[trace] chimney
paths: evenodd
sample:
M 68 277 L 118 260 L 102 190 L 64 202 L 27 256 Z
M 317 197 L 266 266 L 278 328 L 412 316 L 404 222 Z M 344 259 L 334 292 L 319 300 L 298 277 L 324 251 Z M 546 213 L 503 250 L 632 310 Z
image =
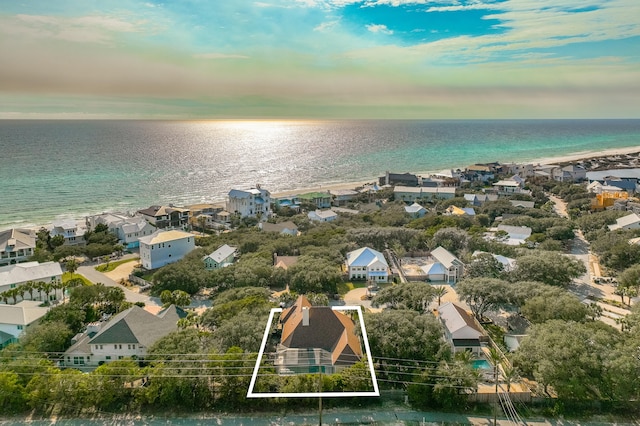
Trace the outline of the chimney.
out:
M 302 314 L 303 316 L 302 321 L 302 325 L 305 326 L 309 326 L 309 308 L 307 307 L 303 307 L 302 310 Z

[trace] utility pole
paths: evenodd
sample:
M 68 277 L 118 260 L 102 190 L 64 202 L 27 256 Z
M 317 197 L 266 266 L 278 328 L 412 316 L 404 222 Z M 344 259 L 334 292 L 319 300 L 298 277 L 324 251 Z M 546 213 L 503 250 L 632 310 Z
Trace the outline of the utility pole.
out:
M 319 376 L 318 374 L 319 380 L 319 390 L 320 394 L 319 399 L 319 426 L 322 426 L 322 395 L 321 397 L 322 389 L 322 373 L 321 369 L 322 367 L 320 365 Z

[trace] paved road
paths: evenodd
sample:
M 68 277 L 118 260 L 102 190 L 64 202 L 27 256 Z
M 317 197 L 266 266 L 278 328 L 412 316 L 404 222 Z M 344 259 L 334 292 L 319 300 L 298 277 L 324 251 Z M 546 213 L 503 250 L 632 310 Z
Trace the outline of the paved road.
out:
M 94 269 L 95 265 L 89 265 L 87 266 L 80 266 L 77 271 L 77 273 L 83 276 L 93 283 L 101 283 L 106 286 L 117 287 L 123 289 L 127 301 L 134 303 L 138 302 L 142 302 L 146 305 L 153 305 L 162 306 L 158 298 L 154 298 L 147 295 L 135 292 L 119 284 L 104 274 Z

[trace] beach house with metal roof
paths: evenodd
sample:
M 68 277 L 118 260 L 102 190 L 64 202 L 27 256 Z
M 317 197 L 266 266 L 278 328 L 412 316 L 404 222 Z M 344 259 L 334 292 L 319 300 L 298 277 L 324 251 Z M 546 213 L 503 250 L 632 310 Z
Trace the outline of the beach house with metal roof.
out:
M 234 262 L 237 252 L 237 248 L 224 244 L 217 249 L 213 252 L 203 257 L 203 261 L 205 265 L 205 269 L 210 270 L 222 268 L 230 265 Z
M 30 282 L 35 282 L 56 283 L 61 282 L 63 272 L 59 263 L 55 262 L 47 262 L 41 263 L 33 261 L 0 267 L 0 293 L 10 289 L 15 288 Z M 58 296 L 52 293 L 50 296 L 54 299 Z M 25 293 L 24 298 L 29 297 L 29 293 Z M 59 296 L 61 295 L 60 290 L 57 290 Z
M 486 339 L 484 331 L 471 314 L 459 306 L 451 302 L 447 302 L 438 308 L 438 317 L 443 325 L 445 338 L 450 343 L 453 353 L 468 351 L 478 355 L 482 354 L 482 344 Z
M 20 336 L 27 328 L 35 323 L 48 312 L 49 308 L 40 306 L 42 302 L 27 300 L 23 300 L 14 305 L 0 304 L 0 349 L 11 343 L 17 342 Z
M 431 258 L 435 261 L 434 263 L 442 265 L 441 267 L 424 272 L 428 274 L 437 272 L 443 274 L 443 281 L 450 283 L 455 283 L 463 276 L 464 270 L 464 264 L 458 258 L 443 247 L 440 246 L 431 251 Z M 429 278 L 433 281 L 437 281 L 436 280 Z
M 85 332 L 74 337 L 72 346 L 65 353 L 61 362 L 63 366 L 80 368 L 85 367 L 94 368 L 102 364 L 127 357 L 143 358 L 146 354 L 149 347 L 161 338 L 172 332 L 177 330 L 177 323 L 180 318 L 186 317 L 186 313 L 181 309 L 172 305 L 155 315 L 136 305 L 116 315 L 107 322 L 98 322 L 89 324 Z
M 322 210 L 316 209 L 318 210 L 308 212 L 307 216 L 311 221 L 322 222 L 330 222 L 335 220 L 338 218 L 338 214 L 332 210 L 328 209 L 329 210 Z
M 149 270 L 158 268 L 177 261 L 183 258 L 184 256 L 195 248 L 195 237 L 193 234 L 177 230 L 171 230 L 167 231 L 158 231 L 151 235 L 139 239 L 140 245 L 140 260 L 144 268 Z
M 617 219 L 615 224 L 609 225 L 609 230 L 613 231 L 618 230 L 623 230 L 636 229 L 640 228 L 640 216 L 634 212 L 630 214 Z
M 368 247 L 364 247 L 347 253 L 346 260 L 346 265 L 349 279 L 373 281 L 383 283 L 388 282 L 389 276 L 389 266 L 383 254 L 375 250 Z
M 294 305 L 288 308 L 281 313 L 279 322 L 282 330 L 280 342 L 277 346 L 277 352 L 275 364 L 279 374 L 310 373 L 320 372 L 332 374 L 352 365 L 361 360 L 363 354 L 360 340 L 355 332 L 355 324 L 350 317 L 327 306 L 312 306 L 305 296 L 299 296 Z
M 10 229 L 4 231 L 0 231 L 0 266 L 5 265 L 18 263 L 27 261 L 34 253 L 36 246 L 36 238 L 34 232 L 28 230 Z

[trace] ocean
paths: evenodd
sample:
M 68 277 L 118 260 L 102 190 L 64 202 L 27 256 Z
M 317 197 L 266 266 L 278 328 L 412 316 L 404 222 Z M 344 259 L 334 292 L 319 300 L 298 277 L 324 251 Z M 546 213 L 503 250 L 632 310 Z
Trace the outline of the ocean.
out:
M 259 184 L 273 192 L 340 183 L 374 180 L 388 170 L 394 172 L 422 172 L 464 167 L 477 162 L 523 162 L 541 158 L 638 146 L 640 151 L 640 120 L 344 120 L 322 121 L 232 120 L 216 121 L 0 120 L 0 229 L 43 224 L 60 217 L 82 218 L 86 215 L 108 211 L 133 211 L 155 204 L 184 205 L 203 202 L 221 202 L 231 188 L 246 188 Z

